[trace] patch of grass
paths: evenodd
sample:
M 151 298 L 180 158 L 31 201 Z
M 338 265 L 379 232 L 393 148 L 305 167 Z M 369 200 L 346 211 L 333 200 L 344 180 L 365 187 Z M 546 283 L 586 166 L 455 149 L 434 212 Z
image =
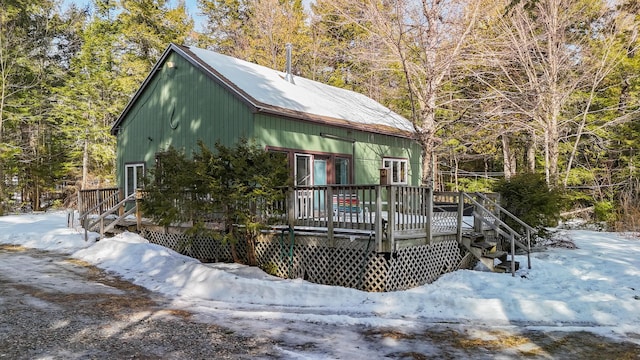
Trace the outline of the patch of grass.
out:
M 16 245 L 0 245 L 0 251 L 11 252 L 23 252 L 29 249 L 26 249 L 28 248 L 22 246 Z

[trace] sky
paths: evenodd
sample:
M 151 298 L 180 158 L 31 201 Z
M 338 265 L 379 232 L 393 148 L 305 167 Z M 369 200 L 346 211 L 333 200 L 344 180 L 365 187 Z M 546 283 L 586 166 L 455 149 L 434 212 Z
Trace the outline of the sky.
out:
M 205 18 L 199 15 L 198 16 L 199 11 L 197 7 L 197 0 L 185 0 L 185 4 L 187 8 L 187 12 L 194 18 L 196 30 L 201 29 Z M 71 4 L 75 4 L 80 7 L 84 7 L 93 2 L 90 0 L 63 0 L 63 8 Z M 178 0 L 169 0 L 169 6 L 174 7 Z
M 562 235 L 574 241 L 577 249 L 554 248 L 532 253 L 532 269 L 520 269 L 515 276 L 475 270 L 461 270 L 444 275 L 435 282 L 409 290 L 385 293 L 369 293 L 353 289 L 315 284 L 299 279 L 281 279 L 266 274 L 257 268 L 227 263 L 204 264 L 166 248 L 153 244 L 133 233 L 126 233 L 96 242 L 97 234 L 91 232 L 89 241 L 85 243 L 83 229 L 66 227 L 66 212 L 0 216 L 0 244 L 12 244 L 69 254 L 168 297 L 176 308 L 185 309 L 198 314 L 198 318 L 225 326 L 248 336 L 276 335 L 301 344 L 316 341 L 317 346 L 281 350 L 284 359 L 325 359 L 330 358 L 369 359 L 382 349 L 372 347 L 353 331 L 353 327 L 415 329 L 426 324 L 475 324 L 488 327 L 503 328 L 515 327 L 546 331 L 584 331 L 640 344 L 640 240 L 637 234 L 622 234 L 581 230 L 565 230 Z M 377 347 L 400 346 L 396 344 L 378 343 Z M 521 264 L 526 264 L 526 258 L 515 256 Z

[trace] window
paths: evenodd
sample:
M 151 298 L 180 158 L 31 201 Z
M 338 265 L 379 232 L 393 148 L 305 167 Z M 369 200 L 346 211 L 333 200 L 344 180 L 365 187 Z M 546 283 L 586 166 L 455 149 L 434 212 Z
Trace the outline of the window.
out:
M 349 158 L 342 158 L 336 157 L 334 162 L 335 176 L 335 184 L 350 184 L 349 173 Z
M 305 186 L 335 184 L 350 184 L 354 181 L 352 157 L 347 154 L 337 154 L 325 152 L 304 152 L 298 149 L 294 149 L 267 147 L 268 152 L 278 153 L 286 155 L 289 161 L 290 169 L 294 182 L 294 186 Z
M 300 154 L 295 154 L 295 169 L 294 167 L 295 175 L 295 185 L 300 186 L 307 186 L 312 185 L 312 178 L 311 157 L 310 155 Z
M 408 161 L 405 159 L 399 159 L 383 158 L 383 167 L 389 170 L 389 175 L 391 179 L 391 184 L 408 184 Z
M 143 183 L 144 171 L 144 163 L 138 163 L 134 164 L 125 164 L 125 196 L 128 196 L 134 193 L 137 188 L 141 187 Z

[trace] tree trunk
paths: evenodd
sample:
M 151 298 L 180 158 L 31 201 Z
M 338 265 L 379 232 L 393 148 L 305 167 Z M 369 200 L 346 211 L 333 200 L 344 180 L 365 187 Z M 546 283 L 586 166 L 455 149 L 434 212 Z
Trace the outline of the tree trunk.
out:
M 534 174 L 536 165 L 536 152 L 535 133 L 532 131 L 530 134 L 530 138 L 526 145 L 525 160 L 527 167 L 527 171 Z
M 560 111 L 560 106 L 558 102 L 554 102 L 554 108 L 551 114 L 551 118 L 548 127 L 548 175 L 549 173 L 548 182 L 549 186 L 554 187 L 558 186 L 559 174 L 558 168 L 559 154 L 559 145 L 560 139 L 558 122 Z
M 247 255 L 247 264 L 250 266 L 257 266 L 257 259 L 255 247 L 255 238 L 250 233 L 250 231 L 247 231 L 246 237 Z
M 0 97 L 0 144 L 4 144 L 3 137 L 4 115 L 5 94 L 6 82 L 4 72 L 1 72 L 3 77 Z M 2 158 L 0 158 L 0 215 L 3 215 L 4 211 L 5 191 L 5 183 L 4 166 L 4 162 Z M 4 61 L 1 55 L 0 57 L 0 61 Z
M 455 190 L 456 192 L 459 191 L 459 163 L 458 159 L 456 155 L 453 155 L 454 161 L 454 178 Z
M 88 135 L 86 135 L 84 143 L 83 151 L 82 170 L 82 180 L 81 189 L 85 189 L 87 188 L 88 178 L 88 165 L 89 161 L 88 146 Z
M 516 158 L 514 154 L 511 150 L 509 137 L 504 134 L 501 137 L 502 144 L 503 158 L 503 166 L 504 176 L 506 180 L 509 180 L 512 176 L 516 175 Z
M 436 156 L 434 152 L 434 143 L 433 139 L 430 135 L 424 136 L 421 133 L 420 137 L 419 142 L 422 148 L 422 172 L 421 176 L 422 182 L 422 186 L 426 186 L 434 188 L 436 180 L 435 173 L 435 168 Z

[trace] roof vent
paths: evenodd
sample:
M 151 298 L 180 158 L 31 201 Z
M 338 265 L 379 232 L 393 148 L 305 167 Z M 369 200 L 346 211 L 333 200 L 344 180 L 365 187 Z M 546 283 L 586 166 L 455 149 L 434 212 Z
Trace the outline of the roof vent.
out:
M 291 69 L 292 48 L 292 43 L 287 43 L 286 46 L 286 70 L 285 80 L 293 84 L 295 84 L 293 77 L 293 75 Z

